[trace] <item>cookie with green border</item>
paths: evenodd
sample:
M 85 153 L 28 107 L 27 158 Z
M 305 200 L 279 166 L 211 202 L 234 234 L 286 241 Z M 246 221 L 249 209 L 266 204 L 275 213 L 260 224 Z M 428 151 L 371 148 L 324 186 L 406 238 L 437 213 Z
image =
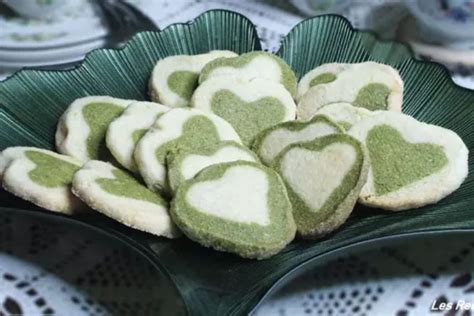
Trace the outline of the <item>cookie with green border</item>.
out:
M 363 119 L 375 113 L 364 108 L 359 107 L 355 107 L 348 103 L 332 103 L 321 108 L 315 113 L 318 115 L 326 115 L 338 124 L 343 127 L 346 131 L 350 129 L 353 125 L 359 122 Z
M 363 62 L 365 63 L 350 64 L 343 70 L 334 75 L 337 77 L 331 82 L 317 84 L 307 90 L 298 101 L 298 110 L 297 114 L 298 118 L 305 120 L 310 118 L 321 108 L 326 105 L 334 103 L 349 103 L 354 106 L 364 108 L 372 111 L 379 110 L 387 110 L 401 112 L 403 97 L 403 82 L 397 70 L 387 65 L 374 62 Z M 336 64 L 331 64 L 335 67 L 340 67 Z
M 72 183 L 72 192 L 90 207 L 95 210 L 125 225 L 151 234 L 172 238 L 176 237 L 180 235 L 179 231 L 173 223 L 168 212 L 168 202 L 160 196 L 147 188 L 126 172 L 115 167 L 109 163 L 93 160 L 88 162 L 80 169 L 75 173 Z
M 171 215 L 174 221 L 178 226 L 188 237 L 204 246 L 213 248 L 220 251 L 230 252 L 246 258 L 252 258 L 261 259 L 269 257 L 277 253 L 293 240 L 295 233 L 295 226 L 291 210 L 291 205 L 284 185 L 278 174 L 271 169 L 257 163 L 242 161 L 226 163 L 213 165 L 202 170 L 196 177 L 181 184 L 171 205 Z
M 168 178 L 169 184 L 172 191 L 175 192 L 181 183 L 187 180 L 191 179 L 203 169 L 214 164 L 229 162 L 242 160 L 259 163 L 258 157 L 250 150 L 246 147 L 234 141 L 225 141 L 213 144 L 209 144 L 198 148 L 173 151 L 167 156 Z
M 105 138 L 108 125 L 115 119 L 120 116 L 126 107 L 134 101 L 130 100 L 126 100 L 104 96 L 92 96 L 77 99 L 68 107 L 61 117 L 58 124 L 55 137 L 57 151 L 61 153 L 75 158 L 83 162 L 93 159 L 108 160 L 112 157 L 105 144 Z
M 195 55 L 179 55 L 166 57 L 158 61 L 154 68 L 149 81 L 149 91 L 152 101 L 158 102 L 170 107 L 187 107 L 192 94 L 198 84 L 198 78 L 203 67 L 209 62 L 217 58 L 235 57 L 237 54 L 230 51 L 220 51 L 216 50 L 207 53 Z
M 252 146 L 252 150 L 257 153 L 257 154 L 265 165 L 270 165 L 275 157 L 288 146 L 294 143 L 312 140 L 316 138 L 335 133 L 344 133 L 343 129 L 337 124 L 326 116 L 322 115 L 316 115 L 309 121 L 290 121 L 276 125 L 265 130 L 258 134 Z
M 294 73 L 288 64 L 282 59 L 274 54 L 261 51 L 256 51 L 239 55 L 241 56 L 230 58 L 222 58 L 214 60 L 206 65 L 203 69 L 199 78 L 200 85 L 209 78 L 218 77 L 226 80 L 230 77 L 235 77 L 247 80 L 258 78 L 268 81 L 279 83 L 283 85 L 288 90 L 292 96 L 296 96 L 297 81 Z
M 128 106 L 122 114 L 110 123 L 107 129 L 106 140 L 107 147 L 118 163 L 127 169 L 135 173 L 138 171 L 133 155 L 135 147 L 138 142 L 141 138 L 154 123 L 158 116 L 171 109 L 158 103 L 148 102 L 134 102 Z
M 343 224 L 351 213 L 358 198 L 360 192 L 367 178 L 368 165 L 362 144 L 354 138 L 345 134 L 334 134 L 317 138 L 308 142 L 296 143 L 288 147 L 275 158 L 272 166 L 281 176 L 287 187 L 288 193 L 293 209 L 293 214 L 299 235 L 305 238 L 319 238 L 335 230 Z
M 178 149 L 198 149 L 208 144 L 217 143 L 227 140 L 231 140 L 241 143 L 239 136 L 233 128 L 228 122 L 216 115 L 195 109 L 185 108 L 175 108 L 165 113 L 158 118 L 154 124 L 140 140 L 135 148 L 134 157 L 138 167 L 140 174 L 149 188 L 165 194 L 170 192 L 168 184 L 166 166 L 166 157 L 170 151 Z
M 297 95 L 296 100 L 299 101 L 304 94 L 311 88 L 315 86 L 332 82 L 336 80 L 338 74 L 346 70 L 352 64 L 344 63 L 328 63 L 317 67 L 307 73 L 302 77 L 298 83 L 297 90 Z
M 437 202 L 459 188 L 468 174 L 468 150 L 462 139 L 454 132 L 445 128 L 420 122 L 410 116 L 399 113 L 381 111 L 359 122 L 349 130 L 349 134 L 358 139 L 366 145 L 370 161 L 370 169 L 367 183 L 362 189 L 359 200 L 361 204 L 395 211 L 419 207 Z
M 0 152 L 0 178 L 3 188 L 7 191 L 21 198 L 48 210 L 66 214 L 74 214 L 86 209 L 85 205 L 71 193 L 71 184 L 74 173 L 81 167 L 81 163 L 76 159 L 47 150 L 33 147 L 10 147 Z
M 245 145 L 249 146 L 257 134 L 263 130 L 279 123 L 295 119 L 296 113 L 296 105 L 288 91 L 280 84 L 259 79 L 248 80 L 232 77 L 222 80 L 222 78 L 216 77 L 204 81 L 196 90 L 191 101 L 191 107 L 216 114 L 230 123 L 238 133 Z

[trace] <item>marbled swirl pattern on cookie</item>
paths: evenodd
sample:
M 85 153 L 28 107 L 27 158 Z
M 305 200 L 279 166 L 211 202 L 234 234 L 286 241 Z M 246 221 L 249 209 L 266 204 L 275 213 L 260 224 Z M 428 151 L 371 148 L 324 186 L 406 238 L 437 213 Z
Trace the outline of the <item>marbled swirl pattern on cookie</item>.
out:
M 148 189 L 129 174 L 105 162 L 92 160 L 87 163 L 79 170 L 75 174 L 73 180 L 73 193 L 93 209 L 130 227 L 156 235 L 171 238 L 179 236 L 179 230 L 174 226 L 168 213 L 168 203 L 160 196 Z
M 363 187 L 360 197 L 360 202 L 369 206 L 393 210 L 401 210 L 419 207 L 436 202 L 453 192 L 462 184 L 468 173 L 468 149 L 459 136 L 452 131 L 441 127 L 420 122 L 410 116 L 394 112 L 379 112 L 359 122 L 349 130 L 349 134 L 366 144 L 370 160 L 370 169 L 367 184 Z
M 291 211 L 291 206 L 283 183 L 278 175 L 271 169 L 252 162 L 237 161 L 213 165 L 200 172 L 194 179 L 185 182 L 180 186 L 172 203 L 171 214 L 174 221 L 188 237 L 204 246 L 209 247 L 222 251 L 231 252 L 243 257 L 260 259 L 268 257 L 280 251 L 295 237 L 295 226 Z
M 332 72 L 335 76 L 334 80 L 319 83 L 309 88 L 298 100 L 298 118 L 305 120 L 309 119 L 321 108 L 326 105 L 343 102 L 352 104 L 353 106 L 365 108 L 372 111 L 381 110 L 401 111 L 403 99 L 403 82 L 397 71 L 391 67 L 386 65 L 373 62 L 366 62 L 355 64 L 332 64 L 320 66 L 307 75 L 320 70 L 319 68 L 325 67 L 324 71 L 329 71 L 332 66 L 335 70 Z M 309 85 L 311 76 L 307 80 Z M 303 84 L 301 90 L 304 91 Z
M 272 166 L 282 177 L 287 187 L 297 228 L 298 234 L 306 238 L 318 238 L 333 231 L 343 224 L 350 214 L 358 198 L 360 191 L 366 180 L 368 168 L 361 143 L 352 137 L 344 134 L 334 134 L 317 138 L 309 142 L 296 143 L 286 148 L 274 161 Z
M 170 151 L 182 148 L 199 148 L 209 144 L 216 143 L 227 140 L 231 140 L 241 143 L 240 138 L 230 124 L 218 116 L 195 109 L 176 108 L 171 110 L 160 116 L 151 128 L 141 139 L 136 146 L 134 156 L 138 166 L 139 171 L 145 182 L 150 189 L 165 192 L 169 191 L 167 180 L 166 163 L 166 157 Z
M 57 151 L 63 154 L 71 156 L 83 162 L 93 159 L 109 160 L 110 156 L 105 143 L 105 137 L 108 125 L 116 118 L 120 116 L 126 106 L 134 101 L 120 99 L 104 96 L 91 96 L 77 99 L 70 105 L 60 118 L 57 128 L 55 137 Z
M 295 119 L 296 111 L 296 106 L 289 92 L 280 84 L 259 79 L 254 79 L 249 81 L 234 77 L 224 79 L 216 77 L 204 81 L 196 90 L 191 101 L 191 106 L 204 111 L 213 113 L 221 117 L 230 123 L 235 129 L 244 143 L 249 146 L 256 135 L 263 130 L 279 123 Z
M 311 120 L 306 122 L 298 121 L 290 121 L 276 125 L 265 130 L 258 134 L 252 146 L 252 148 L 266 165 L 270 165 L 275 157 L 288 146 L 294 143 L 313 140 L 315 138 L 335 133 L 343 133 L 343 129 L 341 127 L 326 116 L 322 115 L 316 115 Z
M 220 163 L 244 160 L 258 163 L 259 159 L 254 153 L 244 146 L 234 141 L 223 141 L 223 142 L 211 144 L 195 149 L 185 149 L 173 151 L 167 156 L 168 180 L 172 191 L 175 192 L 181 183 L 192 178 L 203 169 L 209 166 Z
M 170 107 L 183 107 L 188 106 L 191 96 L 198 84 L 198 78 L 203 67 L 209 62 L 217 58 L 235 57 L 237 54 L 230 51 L 212 51 L 208 53 L 196 55 L 182 55 L 172 56 L 159 60 L 154 68 L 149 81 L 149 87 L 150 95 L 152 100 Z
M 297 80 L 295 75 L 291 68 L 286 63 L 286 62 L 274 54 L 266 52 L 251 52 L 232 58 L 225 58 L 217 59 L 207 64 L 203 69 L 199 79 L 201 84 L 206 80 L 210 78 L 217 77 L 224 79 L 231 77 L 236 77 L 245 80 L 251 80 L 257 78 L 282 84 L 288 90 L 292 96 L 296 95 Z
M 0 153 L 0 178 L 3 188 L 13 194 L 48 210 L 68 214 L 73 214 L 86 208 L 71 192 L 71 184 L 74 173 L 81 167 L 81 163 L 75 159 L 68 156 L 58 154 L 47 150 L 31 147 L 10 147 Z
M 127 169 L 133 172 L 138 171 L 133 155 L 135 147 L 138 142 L 141 138 L 153 124 L 156 120 L 158 116 L 169 110 L 170 108 L 157 103 L 149 102 L 134 102 L 127 107 L 121 116 L 112 121 L 108 127 L 106 137 L 106 144 L 111 153 L 120 164 Z

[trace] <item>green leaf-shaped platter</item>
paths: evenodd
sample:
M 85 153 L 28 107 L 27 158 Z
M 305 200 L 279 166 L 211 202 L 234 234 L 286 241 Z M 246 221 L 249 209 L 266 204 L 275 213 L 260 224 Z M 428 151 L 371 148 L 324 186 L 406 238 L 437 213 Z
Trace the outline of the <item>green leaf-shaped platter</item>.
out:
M 296 240 L 281 253 L 269 259 L 261 261 L 247 260 L 235 256 L 206 249 L 186 239 L 169 240 L 140 233 L 115 224 L 97 215 L 78 217 L 63 221 L 81 221 L 108 231 L 148 257 L 167 274 L 176 286 L 185 306 L 184 312 L 200 315 L 239 315 L 251 311 L 273 285 L 308 262 L 317 260 L 332 251 L 363 242 L 440 231 L 474 229 L 474 161 L 471 155 L 469 161 L 470 172 L 468 178 L 458 190 L 437 204 L 406 212 L 390 213 L 358 207 L 346 224 L 331 236 L 315 243 Z M 68 105 L 76 98 L 88 95 L 108 95 L 121 98 L 147 100 L 147 80 L 156 61 L 167 56 L 181 54 L 197 54 L 216 49 L 225 49 L 241 53 L 262 49 L 254 25 L 245 17 L 234 12 L 218 10 L 206 12 L 190 23 L 173 25 L 160 32 L 144 32 L 135 36 L 120 50 L 100 49 L 90 53 L 80 67 L 67 71 L 22 70 L 0 84 L 0 151 L 9 146 L 28 145 L 54 149 L 54 133 L 58 119 Z M 339 16 L 327 15 L 305 20 L 292 29 L 284 39 L 277 54 L 287 61 L 299 77 L 320 64 L 331 62 L 358 62 L 373 60 L 388 64 L 398 69 L 405 83 L 404 112 L 422 121 L 450 128 L 460 135 L 471 151 L 474 147 L 474 92 L 460 87 L 453 83 L 447 70 L 439 64 L 415 60 L 407 47 L 399 43 L 379 41 L 373 34 L 354 30 L 348 21 Z M 4 192 L 0 192 L 1 207 L 25 208 L 41 212 L 38 208 L 18 200 Z M 44 212 L 44 216 L 62 216 Z

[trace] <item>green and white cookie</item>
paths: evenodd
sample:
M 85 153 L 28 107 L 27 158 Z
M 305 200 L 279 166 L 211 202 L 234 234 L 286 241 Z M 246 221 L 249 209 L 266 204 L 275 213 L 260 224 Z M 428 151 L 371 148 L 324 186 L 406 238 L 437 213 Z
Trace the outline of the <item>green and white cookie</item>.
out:
M 158 116 L 169 110 L 170 108 L 160 104 L 151 102 L 134 102 L 127 107 L 121 116 L 112 121 L 108 127 L 106 137 L 106 144 L 111 153 L 118 162 L 127 169 L 133 172 L 139 172 L 133 157 L 134 150 L 136 145 L 141 138 L 154 123 Z
M 230 123 L 238 133 L 245 145 L 249 146 L 257 134 L 263 130 L 279 123 L 295 119 L 296 113 L 296 106 L 289 92 L 280 84 L 259 79 L 254 79 L 249 81 L 234 77 L 223 80 L 217 77 L 204 81 L 196 90 L 191 101 L 191 106 L 204 111 L 213 113 L 221 117 Z
M 268 81 L 279 83 L 283 85 L 288 90 L 292 96 L 296 95 L 297 82 L 295 74 L 286 62 L 277 56 L 271 53 L 260 51 L 254 51 L 232 58 L 223 58 L 217 59 L 207 64 L 203 69 L 199 78 L 200 85 L 207 79 L 215 77 L 225 78 L 226 81 L 231 76 L 247 80 L 258 78 Z
M 188 149 L 173 151 L 167 156 L 168 178 L 169 184 L 172 191 L 175 192 L 181 183 L 192 178 L 202 170 L 207 167 L 215 164 L 242 160 L 244 161 L 259 162 L 258 158 L 252 151 L 245 147 L 234 141 L 225 141 L 219 143 L 211 144 L 195 149 Z
M 317 85 L 324 84 L 332 82 L 336 80 L 338 74 L 346 70 L 352 64 L 340 63 L 328 63 L 317 67 L 304 75 L 298 83 L 297 90 L 297 96 L 296 100 L 299 101 L 304 94 L 311 88 Z
M 264 164 L 270 165 L 275 157 L 288 146 L 294 143 L 309 141 L 329 134 L 345 132 L 341 127 L 326 116 L 322 115 L 316 115 L 309 121 L 292 121 L 279 124 L 265 130 L 258 134 L 252 146 L 252 150 L 258 155 Z
M 379 112 L 354 125 L 348 133 L 366 144 L 370 160 L 370 169 L 367 183 L 361 191 L 359 202 L 366 205 L 395 211 L 419 207 L 439 201 L 457 189 L 468 175 L 468 149 L 459 136 L 452 131 L 441 127 L 420 122 L 410 116 L 393 112 Z
M 74 173 L 81 167 L 81 163 L 75 159 L 68 156 L 58 154 L 51 151 L 32 147 L 10 147 L 0 152 L 0 179 L 5 190 L 21 198 L 31 202 L 41 207 L 51 211 L 67 214 L 74 214 L 86 208 L 71 192 L 71 184 Z
M 373 62 L 364 62 L 366 63 L 351 64 L 343 66 L 335 64 L 330 64 L 336 69 L 333 74 L 337 77 L 332 81 L 316 84 L 304 93 L 298 101 L 298 118 L 306 120 L 312 117 L 321 108 L 326 105 L 343 102 L 352 104 L 353 106 L 365 108 L 372 111 L 377 110 L 387 110 L 399 112 L 401 111 L 403 99 L 403 82 L 397 71 L 391 67 L 386 65 Z M 307 82 L 310 78 L 303 80 Z
M 368 164 L 365 159 L 363 145 L 354 138 L 344 134 L 334 134 L 317 138 L 309 142 L 297 143 L 286 148 L 274 161 L 272 167 L 280 174 L 286 185 L 292 206 L 298 234 L 305 238 L 316 238 L 326 235 L 341 226 L 351 213 L 361 190 L 367 178 Z
M 93 209 L 127 226 L 156 235 L 171 238 L 179 236 L 179 231 L 173 223 L 168 213 L 168 203 L 161 197 L 147 188 L 126 172 L 119 169 L 108 163 L 100 161 L 93 160 L 86 163 L 74 176 L 72 184 L 72 192 Z
M 352 106 L 351 104 L 347 103 L 332 103 L 321 108 L 317 111 L 317 115 L 325 115 L 333 120 L 347 131 L 355 124 L 374 113 L 373 111 L 370 111 L 364 108 Z
M 269 257 L 277 253 L 293 240 L 295 233 L 295 226 L 291 211 L 291 205 L 284 185 L 278 174 L 269 168 L 253 162 L 239 161 L 214 165 L 202 170 L 194 179 L 186 181 L 180 186 L 172 203 L 171 216 L 180 229 L 191 239 L 207 247 L 211 247 L 217 250 L 234 253 L 242 257 L 261 259 Z
M 149 82 L 149 91 L 152 100 L 163 104 L 170 107 L 183 107 L 188 106 L 189 101 L 195 89 L 198 85 L 198 81 L 199 75 L 203 67 L 209 62 L 217 58 L 235 57 L 237 54 L 230 51 L 212 51 L 208 53 L 196 55 L 180 55 L 167 57 L 158 61 L 152 72 Z
M 197 109 L 181 108 L 175 108 L 165 113 L 158 118 L 152 127 L 141 139 L 135 148 L 134 157 L 140 173 L 148 187 L 153 190 L 165 193 L 170 190 L 167 182 L 166 161 L 166 157 L 170 151 L 178 149 L 198 149 L 208 144 L 217 143 L 227 140 L 231 140 L 241 143 L 239 136 L 229 123 L 218 116 L 211 113 L 206 113 Z
M 114 98 L 106 96 L 91 96 L 77 99 L 70 105 L 60 118 L 57 128 L 55 137 L 57 150 L 61 153 L 75 158 L 84 162 L 93 159 L 109 160 L 111 158 L 105 143 L 105 138 L 108 125 L 115 119 L 121 115 L 127 105 L 135 101 Z

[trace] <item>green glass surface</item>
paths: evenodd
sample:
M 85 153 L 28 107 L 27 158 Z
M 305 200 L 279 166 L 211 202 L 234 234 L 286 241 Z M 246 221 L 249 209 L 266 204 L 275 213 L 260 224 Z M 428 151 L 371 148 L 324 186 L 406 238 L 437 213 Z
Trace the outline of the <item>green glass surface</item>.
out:
M 115 232 L 122 239 L 133 239 L 133 247 L 141 249 L 175 284 L 188 312 L 194 315 L 241 315 L 250 312 L 273 285 L 303 263 L 345 246 L 369 240 L 432 231 L 459 229 L 474 229 L 474 161 L 472 154 L 469 158 L 470 175 L 458 190 L 438 203 L 406 212 L 391 213 L 369 210 L 358 206 L 346 224 L 338 231 L 326 238 L 315 242 L 294 241 L 281 253 L 267 260 L 258 261 L 242 259 L 236 256 L 206 249 L 184 238 L 169 240 L 135 232 L 125 227 L 114 229 L 110 225 L 96 225 L 113 231 L 123 230 L 126 234 Z M 12 145 L 28 145 L 54 149 L 54 135 L 58 118 L 74 99 L 88 95 L 109 95 L 117 98 L 147 100 L 147 83 L 151 70 L 158 59 L 171 55 L 204 53 L 214 49 L 225 49 L 243 53 L 261 48 L 254 26 L 244 16 L 228 11 L 210 11 L 198 17 L 191 23 L 173 25 L 160 32 L 145 32 L 137 35 L 121 50 L 97 50 L 89 54 L 80 68 L 66 71 L 23 70 L 0 85 L 0 150 Z M 407 46 L 394 42 L 380 41 L 371 33 L 356 31 L 342 16 L 326 15 L 305 20 L 299 24 L 285 37 L 277 54 L 291 66 L 299 78 L 318 65 L 331 62 L 348 63 L 372 60 L 388 64 L 399 70 L 405 86 L 403 111 L 422 121 L 452 129 L 461 136 L 470 151 L 474 151 L 474 92 L 454 84 L 447 69 L 438 64 L 415 60 Z M 0 190 L 0 206 L 26 207 L 37 210 Z M 77 219 L 95 225 L 94 216 Z M 47 213 L 49 217 L 59 216 Z

